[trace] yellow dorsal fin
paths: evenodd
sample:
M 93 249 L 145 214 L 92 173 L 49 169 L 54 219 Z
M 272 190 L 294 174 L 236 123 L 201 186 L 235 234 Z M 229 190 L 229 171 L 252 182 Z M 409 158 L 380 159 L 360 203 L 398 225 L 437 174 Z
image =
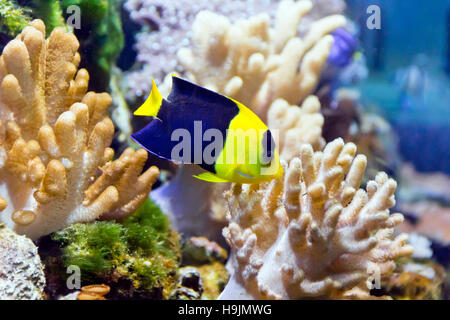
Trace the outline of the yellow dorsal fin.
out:
M 214 182 L 219 183 L 230 182 L 228 181 L 218 177 L 212 173 L 208 172 L 203 173 L 198 175 L 194 175 L 192 176 L 198 179 L 210 182 Z
M 149 96 L 142 106 L 139 107 L 134 113 L 134 115 L 141 116 L 151 116 L 156 117 L 158 113 L 162 103 L 163 99 L 155 83 L 154 79 L 152 79 L 152 88 L 151 92 Z

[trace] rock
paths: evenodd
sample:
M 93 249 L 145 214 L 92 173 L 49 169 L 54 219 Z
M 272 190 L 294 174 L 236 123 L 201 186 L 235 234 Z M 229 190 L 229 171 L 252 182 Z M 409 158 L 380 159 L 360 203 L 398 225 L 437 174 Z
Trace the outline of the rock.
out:
M 177 287 L 170 296 L 169 299 L 174 300 L 199 300 L 201 295 L 193 289 L 185 287 Z
M 45 281 L 44 268 L 39 257 L 37 248 L 31 240 L 27 237 L 18 235 L 14 232 L 2 224 L 0 224 L 0 300 L 40 300 L 44 298 L 44 291 Z
M 190 288 L 197 292 L 202 293 L 203 291 L 203 286 L 199 271 L 196 268 L 192 267 L 184 267 L 179 270 L 179 284 L 180 286 Z
M 419 202 L 405 203 L 400 203 L 398 207 L 400 212 L 403 212 L 410 221 L 406 218 L 405 222 L 398 227 L 399 232 L 413 233 L 412 232 L 424 235 L 435 244 L 449 248 L 450 246 L 450 207 L 441 206 L 439 203 L 432 201 L 417 201 Z
M 225 287 L 229 280 L 229 275 L 223 263 L 217 261 L 210 264 L 206 264 L 201 266 L 198 266 L 197 269 L 200 273 L 201 278 L 203 287 L 203 293 L 201 297 L 202 300 L 214 300 L 218 298 L 218 297 Z
M 203 288 L 202 281 L 200 276 L 200 272 L 194 267 L 189 267 L 184 267 L 179 270 L 178 282 L 177 286 L 168 299 L 183 300 L 199 300 L 203 292 Z
M 222 264 L 226 262 L 228 255 L 225 249 L 222 248 L 219 244 L 204 237 L 190 237 L 183 246 L 182 250 L 183 258 L 183 265 L 200 265 L 210 263 L 217 261 L 221 262 Z

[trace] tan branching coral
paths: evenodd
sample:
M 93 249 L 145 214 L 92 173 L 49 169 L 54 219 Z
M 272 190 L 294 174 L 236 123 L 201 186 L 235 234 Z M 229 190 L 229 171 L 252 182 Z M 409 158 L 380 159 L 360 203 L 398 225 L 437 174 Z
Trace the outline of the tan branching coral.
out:
M 224 235 L 232 250 L 234 274 L 221 296 L 225 299 L 294 299 L 318 297 L 323 298 L 337 298 L 370 296 L 365 282 L 373 275 L 384 276 L 392 272 L 395 266 L 394 259 L 411 254 L 412 250 L 405 235 L 393 236 L 393 228 L 404 220 L 401 214 L 390 214 L 389 209 L 395 204 L 394 195 L 397 183 L 381 172 L 367 186 L 366 190 L 359 189 L 367 162 L 365 156 L 356 154 L 356 146 L 352 143 L 344 144 L 343 139 L 337 139 L 326 146 L 323 152 L 314 152 L 312 146 L 305 143 L 300 150 L 300 157 L 291 160 L 283 178 L 261 185 L 235 185 L 227 194 L 229 209 L 229 225 L 224 230 Z
M 265 119 L 269 105 L 278 98 L 282 98 L 291 104 L 297 104 L 310 95 L 317 85 L 323 65 L 328 57 L 333 40 L 332 36 L 327 34 L 347 23 L 342 15 L 331 15 L 316 21 L 311 25 L 307 34 L 301 38 L 297 36 L 297 30 L 302 18 L 312 8 L 312 3 L 306 0 L 298 1 L 285 0 L 280 3 L 277 13 L 274 26 L 270 27 L 270 18 L 268 14 L 260 14 L 245 20 L 240 20 L 233 24 L 225 17 L 208 11 L 202 11 L 197 15 L 192 28 L 192 48 L 182 48 L 178 53 L 179 61 L 194 82 L 234 98 L 250 107 Z
M 121 218 L 133 212 L 144 200 L 158 175 L 158 170 L 155 166 L 140 175 L 148 154 L 143 150 L 135 151 L 128 149 L 116 161 L 111 161 L 114 153 L 110 146 L 114 132 L 114 126 L 107 113 L 107 109 L 112 100 L 107 93 L 88 92 L 89 73 L 84 69 L 77 70 L 81 58 L 77 51 L 79 44 L 75 36 L 57 27 L 45 40 L 45 26 L 41 20 L 34 20 L 18 37 L 7 44 L 0 59 L 0 196 L 0 208 L 5 209 L 0 214 L 0 220 L 16 231 L 34 238 L 50 233 L 74 223 L 92 221 L 102 216 Z
M 269 109 L 267 119 L 267 123 L 273 134 L 278 134 L 278 148 L 280 152 L 280 157 L 286 161 L 300 155 L 300 149 L 303 144 L 311 144 L 315 150 L 322 150 L 325 144 L 325 140 L 322 136 L 322 129 L 324 122 L 324 118 L 320 111 L 320 102 L 316 96 L 310 96 L 304 100 L 301 107 L 294 105 L 290 105 L 283 99 L 278 99 L 273 102 Z

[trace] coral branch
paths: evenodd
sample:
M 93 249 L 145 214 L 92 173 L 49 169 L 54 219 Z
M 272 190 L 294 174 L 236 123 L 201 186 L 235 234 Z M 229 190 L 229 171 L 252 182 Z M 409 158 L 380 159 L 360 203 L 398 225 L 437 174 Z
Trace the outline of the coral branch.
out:
M 311 144 L 315 150 L 321 150 L 326 143 L 322 136 L 322 128 L 324 121 L 323 115 L 320 112 L 320 103 L 316 96 L 310 96 L 304 100 L 301 107 L 290 105 L 283 99 L 278 99 L 273 102 L 269 109 L 267 117 L 269 127 L 273 133 L 278 133 L 279 137 L 279 142 L 278 147 L 280 151 L 280 157 L 287 161 L 299 155 L 301 145 L 305 143 Z
M 191 80 L 199 84 L 223 93 L 249 106 L 265 119 L 269 107 L 277 98 L 282 98 L 291 104 L 297 104 L 313 92 L 317 84 L 323 66 L 328 57 L 333 39 L 328 34 L 347 23 L 342 15 L 331 15 L 314 22 L 304 37 L 297 37 L 297 30 L 303 16 L 312 8 L 311 1 L 290 1 L 286 0 L 281 2 L 276 15 L 275 26 L 271 29 L 269 15 L 263 13 L 232 24 L 226 17 L 205 10 L 198 14 L 192 26 L 192 47 L 180 49 L 178 55 L 180 63 L 191 76 Z
M 366 165 L 365 156 L 356 155 L 356 146 L 352 143 L 344 144 L 343 139 L 337 139 L 326 146 L 323 152 L 314 152 L 312 146 L 307 144 L 301 146 L 299 158 L 293 158 L 285 169 L 285 177 L 262 185 L 235 185 L 226 195 L 229 207 L 229 225 L 223 233 L 232 250 L 233 276 L 220 297 L 226 299 L 295 299 L 311 297 L 330 298 L 342 298 L 351 296 L 353 288 L 358 287 L 360 298 L 362 293 L 369 295 L 365 282 L 374 271 L 382 277 L 392 272 L 395 266 L 394 259 L 411 254 L 412 250 L 405 235 L 393 236 L 393 228 L 403 221 L 402 214 L 390 214 L 389 209 L 395 204 L 394 195 L 396 182 L 383 173 L 379 173 L 376 178 L 368 183 L 366 191 L 359 188 Z
M 60 229 L 76 222 L 92 221 L 100 217 L 121 218 L 130 214 L 144 201 L 158 175 L 158 169 L 153 167 L 140 176 L 147 157 L 145 150 L 126 150 L 119 159 L 111 162 L 114 152 L 109 148 L 114 132 L 114 126 L 107 113 L 107 109 L 111 102 L 110 95 L 103 93 L 88 92 L 89 73 L 84 69 L 77 70 L 80 61 L 77 38 L 57 27 L 45 40 L 45 26 L 41 20 L 35 20 L 15 39 L 8 43 L 0 59 L 0 157 L 0 193 L 3 197 L 0 206 L 4 209 L 0 216 L 0 220 L 16 231 L 35 238 Z

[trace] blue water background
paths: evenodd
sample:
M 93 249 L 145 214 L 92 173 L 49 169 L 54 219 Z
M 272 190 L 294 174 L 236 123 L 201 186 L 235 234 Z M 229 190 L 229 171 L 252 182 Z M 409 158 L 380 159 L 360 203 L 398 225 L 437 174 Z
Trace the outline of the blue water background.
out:
M 363 53 L 367 59 L 370 76 L 355 87 L 360 90 L 364 105 L 369 108 L 377 108 L 392 124 L 399 137 L 399 150 L 403 159 L 413 163 L 418 170 L 427 172 L 436 171 L 450 172 L 450 17 L 450 0 L 347 0 L 348 7 L 347 14 L 359 26 L 359 37 Z M 370 14 L 366 13 L 367 6 L 377 4 L 381 10 L 381 30 L 369 30 L 366 26 L 366 21 Z

